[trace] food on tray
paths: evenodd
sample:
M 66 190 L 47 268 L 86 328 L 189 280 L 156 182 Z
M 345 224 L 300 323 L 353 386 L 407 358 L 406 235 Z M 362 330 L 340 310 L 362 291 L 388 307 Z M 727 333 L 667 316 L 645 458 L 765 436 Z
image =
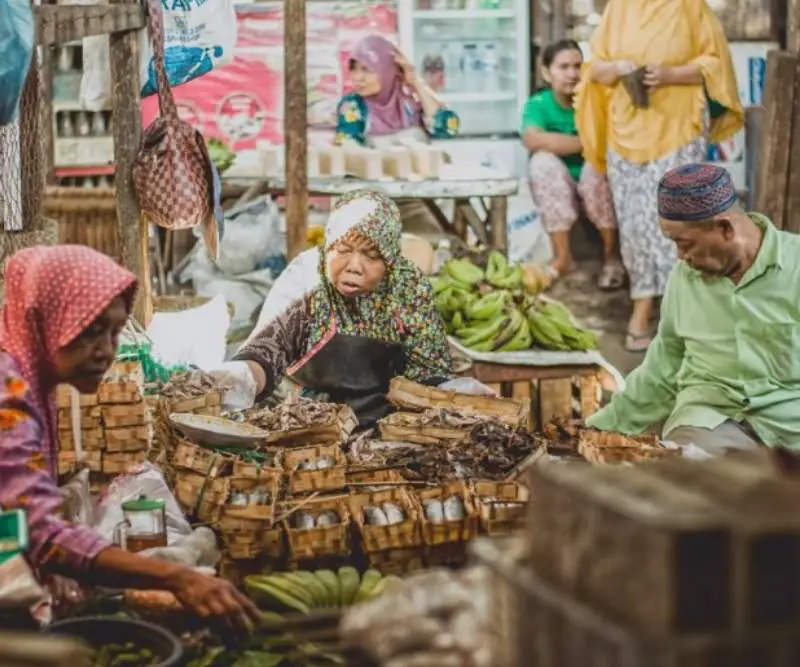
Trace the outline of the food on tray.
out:
M 440 274 L 431 279 L 435 305 L 444 318 L 449 333 L 455 335 L 464 346 L 478 352 L 505 352 L 526 350 L 532 348 L 566 351 L 597 349 L 597 336 L 593 332 L 576 326 L 568 309 L 559 303 L 537 297 L 542 284 L 520 265 L 512 265 L 499 251 L 489 251 L 485 269 L 469 259 L 452 259 L 445 264 Z
M 338 571 L 328 570 L 283 572 L 266 575 L 252 575 L 245 578 L 245 590 L 261 608 L 283 612 L 293 611 L 307 614 L 316 609 L 345 607 L 377 597 L 392 583 L 399 581 L 397 577 L 389 576 L 383 577 L 379 571 L 372 569 L 368 570 L 362 575 L 352 566 L 342 566 Z
M 243 413 L 244 419 L 249 423 L 263 429 L 273 431 L 287 431 L 306 428 L 327 423 L 337 418 L 339 409 L 338 405 L 331 403 L 324 403 L 304 398 L 283 403 L 273 409 L 251 409 Z

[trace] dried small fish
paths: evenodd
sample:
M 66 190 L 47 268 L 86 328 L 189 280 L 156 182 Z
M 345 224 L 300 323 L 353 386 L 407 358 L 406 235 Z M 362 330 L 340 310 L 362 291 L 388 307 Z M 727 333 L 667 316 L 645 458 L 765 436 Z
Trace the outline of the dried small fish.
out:
M 315 526 L 315 521 L 313 516 L 308 512 L 300 510 L 295 513 L 295 525 L 298 530 L 304 530 L 313 529 Z
M 305 398 L 300 398 L 280 404 L 272 410 L 266 409 L 253 409 L 246 412 L 248 422 L 263 429 L 270 430 L 289 431 L 329 423 L 337 416 L 339 407 L 335 404 L 321 402 Z
M 429 499 L 424 502 L 425 512 L 427 519 L 433 523 L 440 523 L 445 520 L 444 509 L 442 502 L 436 499 Z
M 216 389 L 221 389 L 225 388 L 211 376 L 199 370 L 177 372 L 171 376 L 169 381 L 160 391 L 161 396 L 171 401 L 188 399 L 203 396 Z
M 382 504 L 382 509 L 387 519 L 389 525 L 392 525 L 402 523 L 406 517 L 405 513 L 399 505 L 387 501 Z
M 331 457 L 322 457 L 316 461 L 316 470 L 321 470 L 330 468 L 334 466 L 336 461 Z
M 386 514 L 381 508 L 372 506 L 366 506 L 364 510 L 366 521 L 369 525 L 376 526 L 384 526 L 390 524 Z
M 445 521 L 456 521 L 466 518 L 466 509 L 461 499 L 457 496 L 453 495 L 446 499 L 443 505 L 444 517 Z
M 340 519 L 339 515 L 335 512 L 331 510 L 326 510 L 319 514 L 316 520 L 316 527 L 322 527 L 334 525 L 340 523 Z

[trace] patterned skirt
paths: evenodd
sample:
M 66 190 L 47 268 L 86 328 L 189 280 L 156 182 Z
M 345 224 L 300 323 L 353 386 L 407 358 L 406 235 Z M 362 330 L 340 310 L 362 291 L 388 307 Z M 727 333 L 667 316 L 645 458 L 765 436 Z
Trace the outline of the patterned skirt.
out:
M 630 280 L 630 295 L 632 299 L 654 298 L 663 295 L 668 277 L 677 260 L 676 245 L 662 233 L 659 224 L 657 201 L 657 187 L 662 176 L 671 169 L 685 164 L 706 161 L 707 140 L 701 135 L 688 144 L 659 160 L 643 164 L 632 163 L 609 150 L 608 158 L 608 177 L 613 197 L 619 231 L 621 255 Z

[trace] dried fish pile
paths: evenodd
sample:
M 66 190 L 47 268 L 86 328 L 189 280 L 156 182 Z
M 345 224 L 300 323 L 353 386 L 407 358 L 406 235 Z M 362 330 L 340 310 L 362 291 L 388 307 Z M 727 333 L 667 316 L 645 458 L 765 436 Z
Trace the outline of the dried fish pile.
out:
M 453 428 L 458 429 L 464 429 L 471 428 L 486 421 L 486 417 L 478 415 L 470 415 L 454 410 L 442 408 L 431 408 L 421 414 L 419 423 L 421 426 Z
M 470 431 L 464 440 L 450 448 L 434 447 L 399 446 L 383 449 L 362 447 L 366 460 L 388 466 L 397 466 L 402 474 L 409 479 L 440 483 L 462 479 L 503 480 L 521 463 L 534 452 L 535 447 L 533 435 L 524 428 L 512 428 L 497 420 L 482 418 Z
M 491 600 L 488 574 L 481 568 L 471 568 L 458 572 L 441 569 L 432 569 L 409 577 L 387 588 L 381 597 L 348 609 L 340 625 L 343 638 L 347 641 L 357 643 L 366 654 L 382 667 L 489 667 L 494 664 L 492 652 Z
M 200 370 L 192 370 L 178 372 L 172 375 L 170 379 L 163 387 L 160 391 L 161 396 L 171 401 L 177 401 L 200 397 L 205 395 L 212 391 L 225 388 L 211 376 Z
M 285 402 L 273 409 L 249 410 L 244 413 L 245 419 L 248 423 L 263 429 L 273 431 L 287 431 L 305 428 L 328 423 L 335 419 L 338 413 L 338 405 L 331 403 L 323 403 L 304 398 Z

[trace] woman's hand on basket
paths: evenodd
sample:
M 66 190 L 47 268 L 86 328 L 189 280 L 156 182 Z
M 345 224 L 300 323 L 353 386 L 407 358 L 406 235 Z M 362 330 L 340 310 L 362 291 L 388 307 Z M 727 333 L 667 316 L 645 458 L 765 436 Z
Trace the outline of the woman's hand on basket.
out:
M 173 593 L 181 603 L 202 618 L 219 620 L 238 631 L 250 632 L 261 621 L 261 614 L 255 605 L 229 582 L 221 578 L 199 573 L 191 568 L 187 568 L 174 578 Z

